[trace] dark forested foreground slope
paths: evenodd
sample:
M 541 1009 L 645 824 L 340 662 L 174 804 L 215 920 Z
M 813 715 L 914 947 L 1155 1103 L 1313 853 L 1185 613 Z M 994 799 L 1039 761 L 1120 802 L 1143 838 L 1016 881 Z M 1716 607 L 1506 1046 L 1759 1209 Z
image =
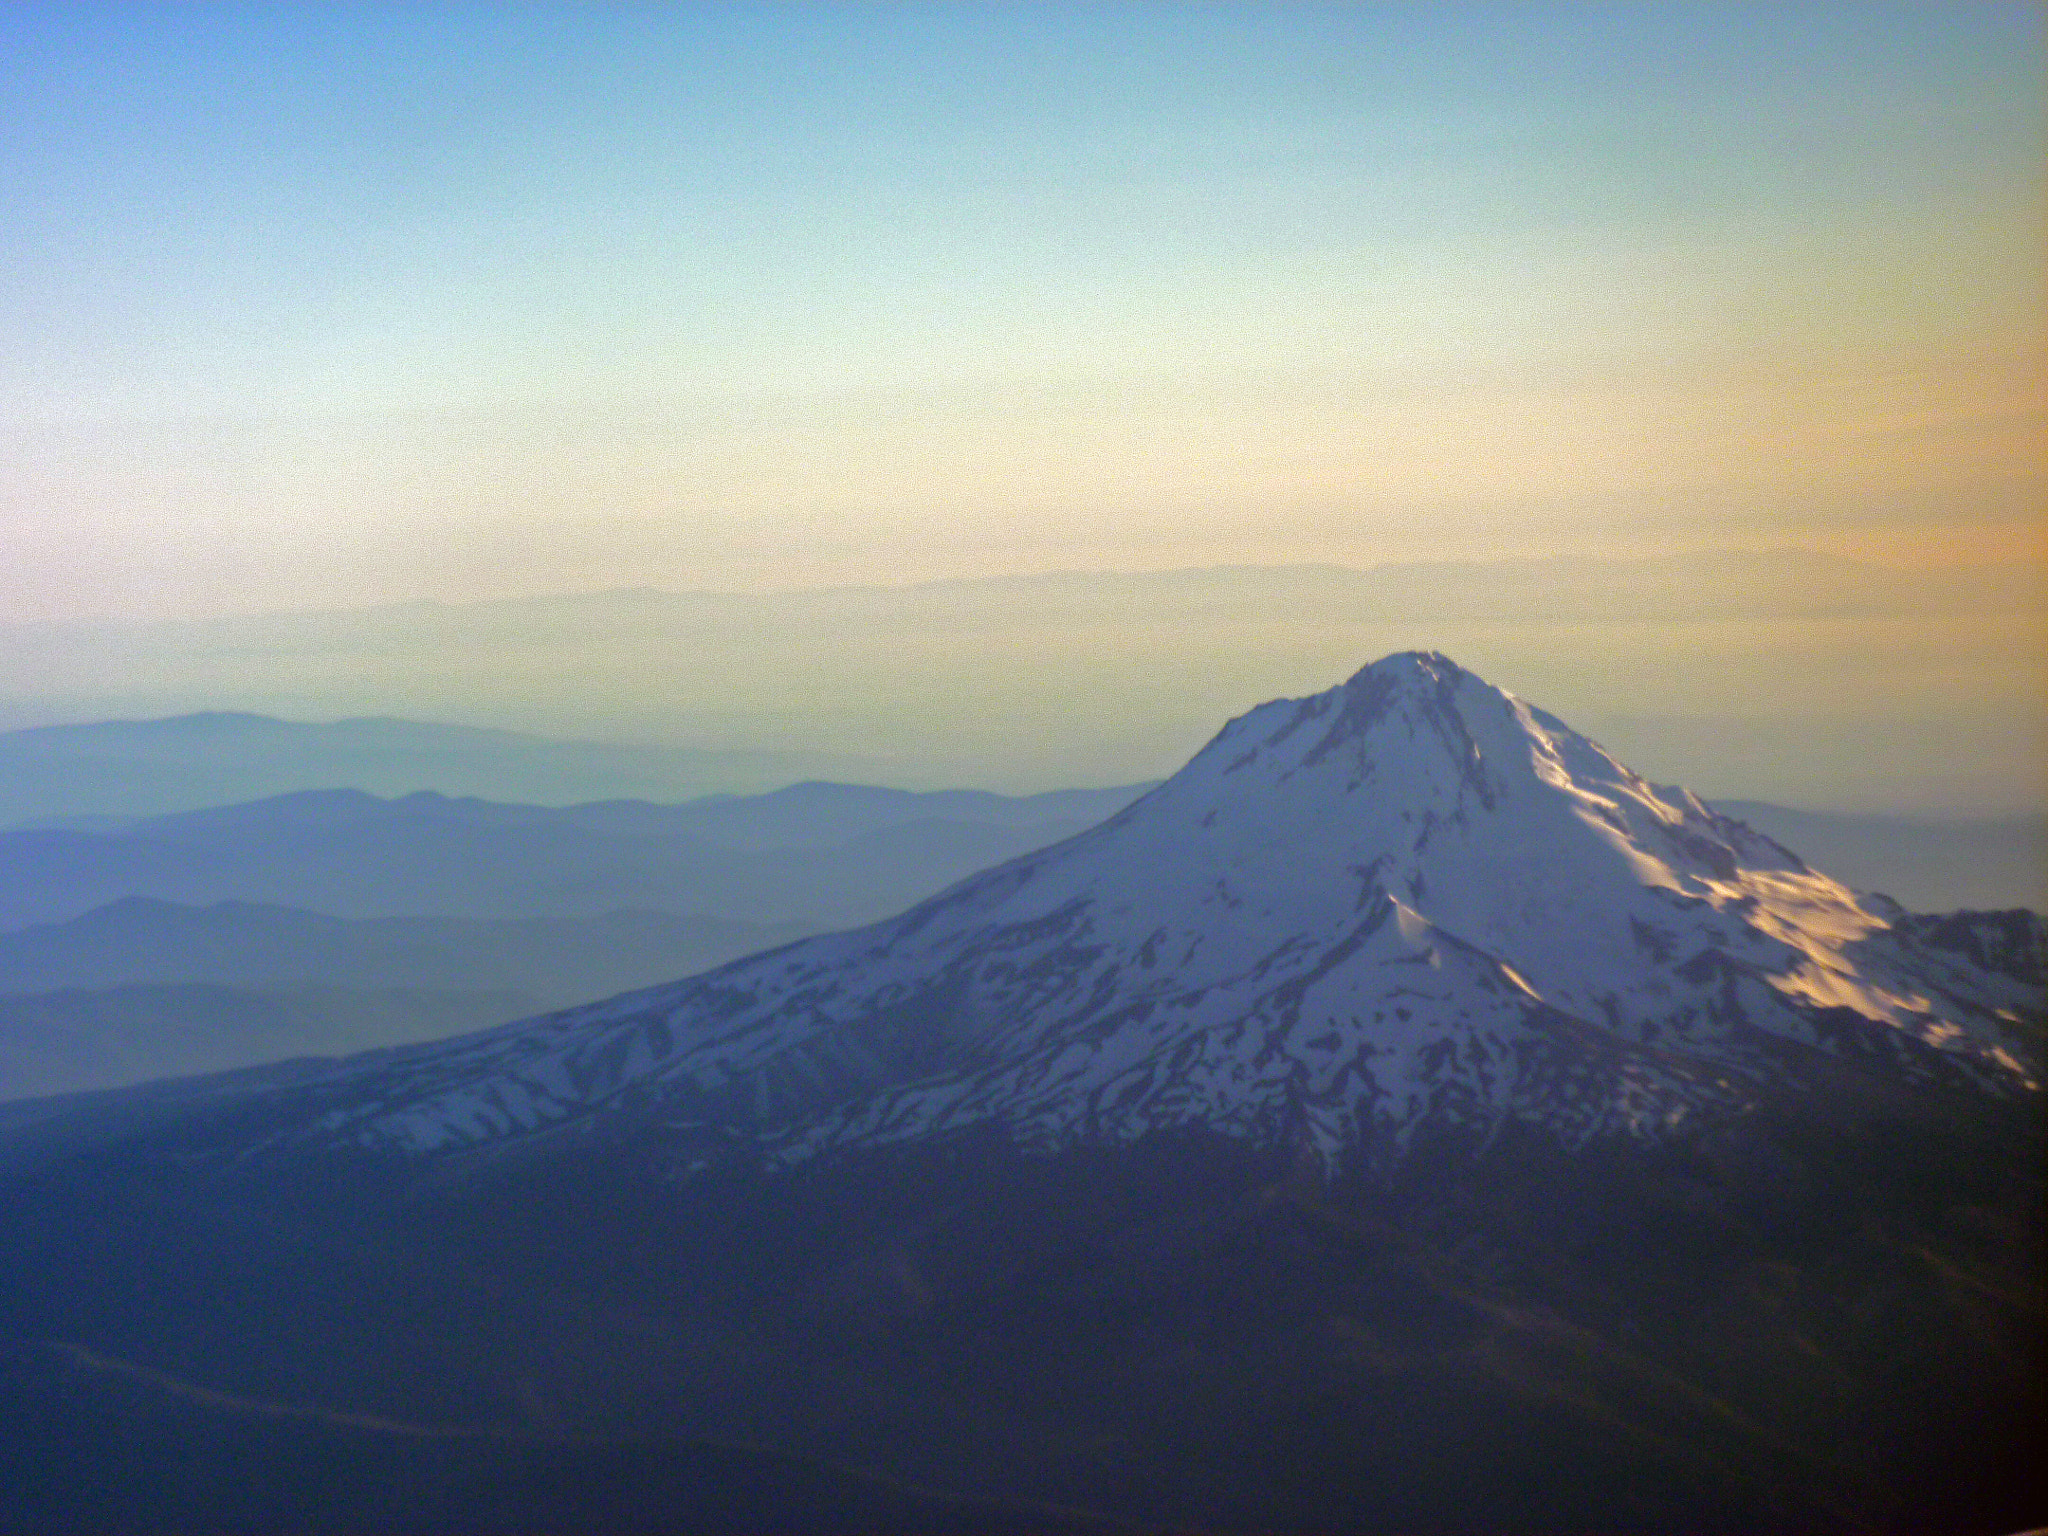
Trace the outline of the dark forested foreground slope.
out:
M 462 1040 L 0 1115 L 7 1530 L 1026 1529 L 2009 1532 L 2048 1518 L 2030 1443 L 2042 1409 L 2041 920 L 2025 913 L 1919 918 L 1853 892 L 1685 793 L 1648 785 L 1560 723 L 1433 656 L 1397 656 L 1316 698 L 1275 702 L 1233 723 L 1175 779 L 1090 833 L 999 867 L 870 929 L 809 940 L 666 987 Z
M 1486 1149 L 1431 1148 L 1389 1180 L 1322 1180 L 1284 1155 L 1196 1134 L 1034 1160 L 988 1145 L 856 1155 L 776 1179 L 715 1178 L 679 1186 L 634 1154 L 588 1155 L 470 1184 L 383 1184 L 375 1167 L 208 1179 L 185 1170 L 198 1129 L 10 1170 L 3 1204 L 10 1283 L 0 1530 L 1053 1529 L 1028 1513 L 1055 1505 L 1143 1528 L 2001 1532 L 2040 1521 L 2033 1441 L 2041 1410 L 2037 1146 L 2008 1118 L 1923 1112 L 1820 1132 L 1799 1113 L 1760 1117 L 1667 1147 L 1563 1151 L 1543 1137 L 1511 1132 Z M 836 1479 L 843 1468 L 1011 1511 L 1010 1524 L 911 1517 Z M 825 1493 L 811 1506 L 736 1445 L 791 1457 Z

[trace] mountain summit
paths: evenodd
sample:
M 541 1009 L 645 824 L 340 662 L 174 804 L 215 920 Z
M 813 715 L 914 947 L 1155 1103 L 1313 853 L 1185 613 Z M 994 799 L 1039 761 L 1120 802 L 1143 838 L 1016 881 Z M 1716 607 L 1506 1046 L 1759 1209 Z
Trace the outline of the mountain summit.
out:
M 1839 1080 L 1845 1067 L 1878 1084 L 1950 1081 L 2009 1097 L 2039 1086 L 2025 1014 L 2042 1006 L 2038 981 L 1982 961 L 1983 938 L 1945 937 L 1881 898 L 1860 896 L 1685 791 L 1650 784 L 1558 720 L 1432 653 L 1398 653 L 1320 695 L 1268 703 L 1233 721 L 1174 777 L 1098 827 L 964 881 L 893 920 L 754 956 L 695 978 L 468 1037 L 351 1063 L 312 1090 L 322 1108 L 281 1139 L 413 1154 L 487 1151 L 540 1137 L 650 1135 L 685 1170 L 742 1150 L 783 1166 L 831 1149 L 930 1139 L 979 1128 L 1036 1151 L 1196 1124 L 1244 1139 L 1292 1138 L 1326 1165 L 1398 1156 L 1421 1133 L 1489 1140 L 1510 1120 L 1535 1124 L 1572 1146 L 1606 1133 L 1647 1140 L 1779 1090 Z

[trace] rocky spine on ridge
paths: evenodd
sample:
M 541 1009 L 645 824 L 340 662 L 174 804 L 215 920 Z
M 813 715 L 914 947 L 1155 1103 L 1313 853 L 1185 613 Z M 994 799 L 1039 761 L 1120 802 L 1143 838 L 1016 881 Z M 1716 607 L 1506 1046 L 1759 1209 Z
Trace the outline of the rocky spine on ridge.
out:
M 470 1037 L 351 1063 L 308 1091 L 320 1112 L 280 1138 L 409 1154 L 484 1151 L 562 1133 L 656 1133 L 688 1168 L 740 1148 L 783 1165 L 833 1148 L 918 1140 L 982 1127 L 1039 1150 L 1196 1124 L 1236 1137 L 1302 1137 L 1322 1159 L 1394 1155 L 1423 1130 L 1487 1138 L 1512 1119 L 1576 1144 L 1604 1134 L 1649 1139 L 1803 1079 L 1825 1061 L 1893 1083 L 1951 1083 L 2002 1096 L 2036 1092 L 2041 977 L 1814 872 L 1793 853 L 1680 790 L 1651 785 L 1558 720 L 1429 652 L 1388 656 L 1323 694 L 1265 704 L 1234 720 L 1173 778 L 1093 830 L 968 879 L 890 921 L 747 958 L 694 978 Z

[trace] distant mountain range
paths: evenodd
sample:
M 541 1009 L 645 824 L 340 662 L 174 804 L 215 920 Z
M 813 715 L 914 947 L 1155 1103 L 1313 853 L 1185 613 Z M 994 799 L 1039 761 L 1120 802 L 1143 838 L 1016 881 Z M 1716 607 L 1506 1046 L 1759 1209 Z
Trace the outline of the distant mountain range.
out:
M 1064 792 L 1014 800 L 968 792 L 925 794 L 851 786 L 803 785 L 779 793 L 669 807 L 618 801 L 557 808 L 504 804 L 423 792 L 387 800 L 355 790 L 315 791 L 158 817 L 0 832 L 0 927 L 62 921 L 124 896 L 142 895 L 191 904 L 250 901 L 356 917 L 440 915 L 480 918 L 591 917 L 630 908 L 768 924 L 842 925 L 871 919 L 993 862 L 1081 830 L 1129 800 L 1139 789 Z
M 0 732 L 0 826 L 45 820 L 158 815 L 312 789 L 346 787 L 388 795 L 423 790 L 551 804 L 635 796 L 677 800 L 719 791 L 755 789 L 849 764 L 820 754 L 696 750 L 556 740 L 515 732 L 383 718 L 348 719 L 322 725 L 236 712 L 207 712 L 166 718 L 41 727 Z

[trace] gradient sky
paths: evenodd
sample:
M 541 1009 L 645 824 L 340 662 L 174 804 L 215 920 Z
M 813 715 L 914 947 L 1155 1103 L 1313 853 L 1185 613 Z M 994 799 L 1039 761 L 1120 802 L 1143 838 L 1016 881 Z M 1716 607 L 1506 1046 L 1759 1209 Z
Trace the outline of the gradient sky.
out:
M 0 619 L 147 617 L 652 585 L 748 590 L 1046 570 L 1801 546 L 1928 564 L 2033 556 L 2042 534 L 2044 44 L 2039 6 L 1714 5 L 690 7 L 13 5 L 0 14 Z

